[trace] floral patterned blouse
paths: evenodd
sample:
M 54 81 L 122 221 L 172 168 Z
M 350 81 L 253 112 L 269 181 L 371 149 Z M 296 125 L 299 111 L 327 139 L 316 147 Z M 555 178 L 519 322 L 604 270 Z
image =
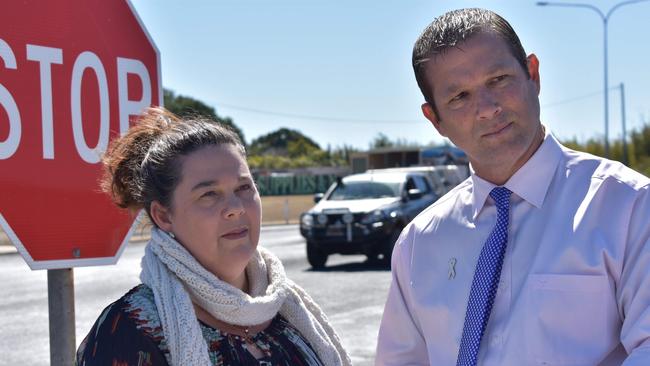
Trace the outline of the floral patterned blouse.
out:
M 149 287 L 141 284 L 134 288 L 103 311 L 77 351 L 76 366 L 100 365 L 129 366 L 169 365 L 171 360 L 156 308 L 153 293 Z M 312 347 L 292 325 L 278 314 L 266 329 L 251 337 L 257 347 L 263 354 L 262 358 L 257 359 L 245 348 L 245 342 L 241 337 L 222 332 L 199 321 L 209 351 L 210 358 L 214 366 L 229 365 L 299 366 L 323 366 Z

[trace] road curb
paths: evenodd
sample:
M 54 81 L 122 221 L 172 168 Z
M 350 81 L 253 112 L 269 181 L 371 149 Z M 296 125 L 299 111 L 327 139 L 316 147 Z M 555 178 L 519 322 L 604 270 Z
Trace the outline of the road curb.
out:
M 17 253 L 17 251 L 15 247 L 11 244 L 6 244 L 2 243 L 4 244 L 0 244 L 0 255 L 11 254 Z

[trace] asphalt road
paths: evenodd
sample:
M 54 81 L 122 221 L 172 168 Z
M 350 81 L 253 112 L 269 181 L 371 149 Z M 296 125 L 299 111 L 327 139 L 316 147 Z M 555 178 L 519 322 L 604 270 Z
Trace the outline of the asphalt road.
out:
M 368 366 L 373 364 L 378 327 L 390 280 L 390 272 L 387 266 L 366 261 L 365 256 L 330 256 L 325 270 L 312 271 L 305 258 L 304 240 L 299 234 L 297 225 L 263 227 L 260 243 L 277 254 L 284 264 L 288 276 L 307 290 L 326 312 L 350 354 L 354 365 Z M 49 331 L 47 297 L 47 271 L 31 271 L 18 254 L 0 254 L 0 365 L 49 365 Z M 76 343 L 80 343 L 104 307 L 121 296 L 139 282 L 140 261 L 144 248 L 143 243 L 131 243 L 124 251 L 117 265 L 111 266 L 75 268 Z

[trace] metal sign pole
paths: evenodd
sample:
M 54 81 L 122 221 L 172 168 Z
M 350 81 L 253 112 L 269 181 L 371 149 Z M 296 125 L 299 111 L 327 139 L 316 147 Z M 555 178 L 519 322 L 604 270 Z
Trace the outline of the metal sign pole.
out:
M 50 346 L 50 362 L 51 366 L 69 366 L 74 364 L 76 347 L 75 330 L 74 281 L 73 268 L 48 270 L 48 296 L 49 318 Z
M 622 162 L 627 166 L 629 166 L 628 148 L 627 141 L 626 123 L 625 106 L 625 100 L 624 83 L 620 84 L 621 108 L 622 131 L 623 155 Z

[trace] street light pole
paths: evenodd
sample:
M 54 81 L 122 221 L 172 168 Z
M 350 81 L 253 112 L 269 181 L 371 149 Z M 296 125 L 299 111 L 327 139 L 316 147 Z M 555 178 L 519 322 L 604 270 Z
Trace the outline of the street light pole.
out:
M 620 85 L 621 107 L 622 131 L 623 156 L 622 161 L 626 166 L 629 166 L 628 150 L 627 139 L 626 125 L 625 102 L 624 83 L 621 82 Z
M 577 7 L 591 9 L 600 16 L 603 23 L 604 69 L 604 109 L 605 131 L 605 157 L 610 158 L 609 149 L 609 101 L 608 94 L 609 90 L 608 81 L 608 21 L 613 12 L 622 6 L 641 2 L 650 1 L 650 0 L 628 0 L 615 5 L 605 14 L 598 8 L 590 4 L 578 3 L 562 3 L 556 2 L 538 1 L 535 5 L 542 6 Z

